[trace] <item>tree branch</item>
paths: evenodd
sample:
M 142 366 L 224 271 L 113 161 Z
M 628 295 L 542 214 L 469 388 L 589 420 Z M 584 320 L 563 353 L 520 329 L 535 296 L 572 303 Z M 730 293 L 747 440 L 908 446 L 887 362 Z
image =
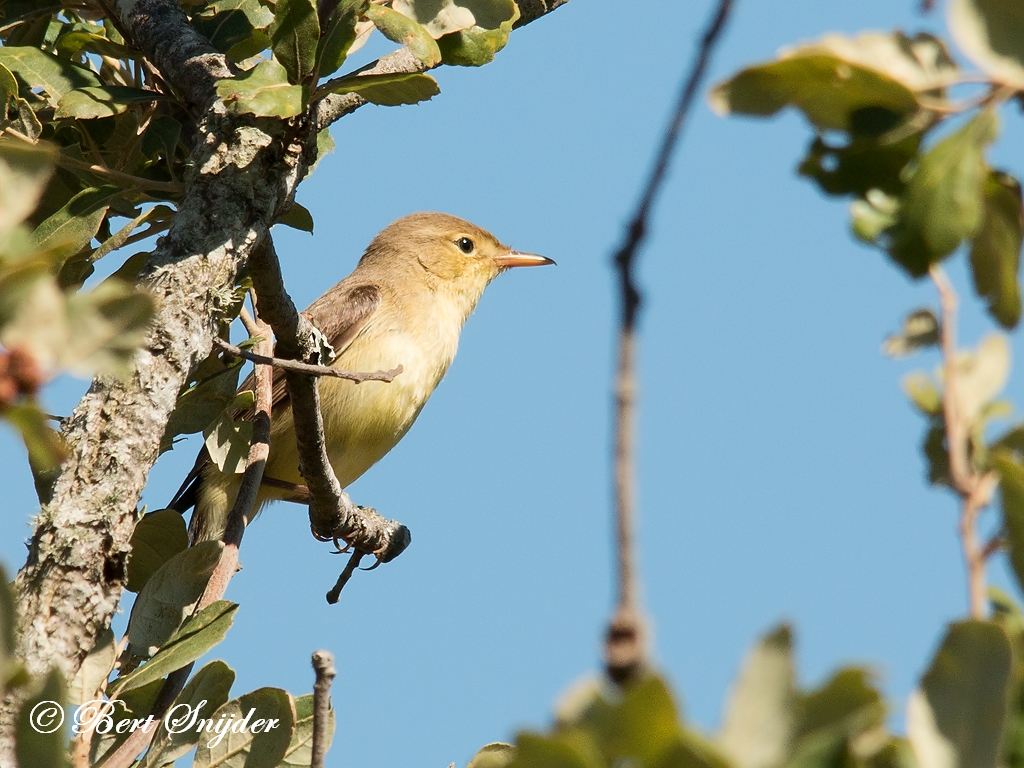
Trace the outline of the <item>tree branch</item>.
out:
M 635 283 L 636 256 L 645 237 L 653 204 L 662 187 L 670 161 L 692 102 L 705 75 L 712 52 L 723 30 L 732 6 L 732 0 L 721 0 L 705 33 L 669 124 L 665 132 L 657 158 L 628 230 L 625 242 L 616 253 L 614 261 L 619 275 L 620 301 L 619 360 L 616 382 L 616 423 L 613 466 L 617 546 L 618 602 L 607 632 L 605 653 L 606 669 L 610 677 L 621 685 L 637 677 L 647 665 L 646 629 L 639 603 L 639 581 L 635 566 L 635 483 L 634 460 L 636 409 L 636 325 L 642 297 Z
M 358 551 L 376 556 L 379 561 L 387 562 L 398 556 L 411 543 L 411 535 L 408 529 L 396 521 L 383 518 L 372 509 L 355 506 L 342 489 L 328 459 L 316 379 L 302 373 L 285 371 L 300 462 L 300 472 L 306 480 L 310 497 L 309 514 L 313 536 L 324 541 L 341 540 Z M 277 340 L 276 351 L 282 357 L 300 360 L 316 360 L 319 353 L 314 328 L 307 318 L 299 313 L 285 290 L 279 262 L 269 235 L 250 261 L 250 272 L 264 318 L 272 327 Z
M 310 768 L 324 768 L 326 755 L 329 744 L 329 716 L 331 707 L 330 689 L 336 674 L 333 655 L 324 649 L 312 654 L 312 664 L 315 674 L 313 712 L 313 725 Z

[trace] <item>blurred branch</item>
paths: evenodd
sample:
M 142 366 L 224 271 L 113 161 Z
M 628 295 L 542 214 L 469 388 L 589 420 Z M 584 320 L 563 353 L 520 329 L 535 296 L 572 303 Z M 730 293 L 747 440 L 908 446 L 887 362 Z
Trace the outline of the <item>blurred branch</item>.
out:
M 312 654 L 312 664 L 315 674 L 315 681 L 313 691 L 313 725 L 310 768 L 324 768 L 326 755 L 329 744 L 329 715 L 331 707 L 330 689 L 336 674 L 333 655 L 324 649 Z
M 285 370 L 286 378 L 300 463 L 300 472 L 306 480 L 309 494 L 309 515 L 313 536 L 322 541 L 341 541 L 362 553 L 375 555 L 379 562 L 388 562 L 403 552 L 412 540 L 409 530 L 397 521 L 385 519 L 372 509 L 356 506 L 341 488 L 328 458 L 316 378 L 303 373 Z M 250 272 L 263 316 L 273 329 L 278 354 L 287 359 L 317 360 L 319 352 L 312 323 L 297 311 L 285 289 L 277 255 L 269 233 L 250 259 Z
M 627 232 L 626 239 L 614 258 L 619 276 L 620 298 L 619 362 L 616 383 L 616 423 L 614 453 L 614 474 L 617 542 L 618 604 L 609 626 L 606 641 L 606 667 L 610 677 L 621 684 L 635 678 L 647 664 L 646 654 L 645 625 L 639 605 L 639 582 L 635 565 L 635 480 L 636 378 L 635 370 L 637 317 L 643 299 L 635 281 L 636 256 L 646 236 L 651 210 L 664 182 L 672 156 L 693 101 L 706 74 L 711 55 L 732 9 L 732 0 L 721 0 L 705 32 L 660 147 L 655 164 Z
M 951 488 L 961 499 L 959 531 L 968 577 L 969 610 L 972 618 L 981 619 L 985 618 L 987 597 L 985 563 L 990 553 L 989 546 L 980 545 L 977 529 L 977 516 L 990 501 L 998 481 L 993 473 L 979 474 L 970 462 L 968 424 L 960 410 L 956 331 L 958 300 L 955 290 L 941 266 L 935 263 L 930 269 L 930 275 L 940 297 L 940 346 L 944 382 L 942 402 L 946 434 L 946 445 L 949 462 Z
M 197 613 L 223 597 L 231 579 L 238 570 L 239 550 L 245 529 L 254 511 L 269 452 L 272 399 L 272 368 L 258 365 L 255 372 L 255 410 L 253 434 L 246 465 L 234 504 L 230 512 L 223 537 L 224 550 L 193 613 Z M 104 763 L 104 768 L 129 768 L 140 754 L 148 747 L 156 733 L 156 729 L 137 729 Z M 193 667 L 189 665 L 171 674 L 166 680 L 151 714 L 157 720 L 161 719 L 184 687 Z M 268 355 L 272 352 L 270 328 L 257 317 L 253 328 L 262 338 L 255 348 L 258 352 Z
M 402 366 L 398 366 L 392 370 L 363 373 L 344 371 L 330 366 L 304 363 L 299 361 L 279 358 L 244 350 L 221 339 L 215 339 L 214 344 L 229 353 L 265 367 L 276 367 L 286 371 L 290 371 L 316 377 L 334 377 L 360 383 L 368 381 L 379 381 L 389 383 L 403 371 Z

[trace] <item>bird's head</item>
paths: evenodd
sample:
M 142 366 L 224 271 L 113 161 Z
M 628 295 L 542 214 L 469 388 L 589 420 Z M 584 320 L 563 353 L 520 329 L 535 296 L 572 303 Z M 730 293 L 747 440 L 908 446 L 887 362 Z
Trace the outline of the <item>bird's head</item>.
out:
M 516 251 L 503 244 L 489 232 L 471 223 L 451 215 L 436 213 L 416 213 L 397 220 L 380 232 L 368 248 L 359 265 L 401 273 L 423 284 L 432 291 L 446 293 L 465 302 L 470 312 L 488 284 L 501 272 L 514 267 L 547 265 L 556 263 L 546 257 Z

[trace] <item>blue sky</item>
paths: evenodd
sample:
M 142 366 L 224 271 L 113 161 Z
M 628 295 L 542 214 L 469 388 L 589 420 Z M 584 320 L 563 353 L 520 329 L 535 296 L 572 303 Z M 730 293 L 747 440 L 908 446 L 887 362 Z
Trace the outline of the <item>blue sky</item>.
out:
M 393 452 L 349 489 L 353 499 L 405 522 L 414 544 L 395 562 L 354 578 L 335 607 L 322 598 L 345 562 L 310 537 L 303 507 L 273 505 L 249 528 L 228 597 L 242 604 L 229 638 L 214 653 L 238 671 L 235 693 L 275 685 L 299 694 L 311 690 L 310 652 L 327 647 L 339 660 L 334 700 L 340 721 L 329 765 L 463 765 L 478 746 L 548 722 L 552 702 L 574 680 L 599 668 L 602 630 L 612 601 L 609 457 L 614 300 L 610 263 L 711 3 L 576 1 L 515 34 L 495 62 L 481 69 L 440 69 L 441 96 L 416 107 L 362 109 L 333 127 L 337 147 L 298 194 L 316 220 L 316 234 L 275 232 L 289 289 L 304 306 L 351 270 L 366 243 L 387 223 L 414 210 L 441 210 L 473 220 L 515 247 L 555 258 L 558 268 L 509 272 L 493 284 L 464 331 L 458 358 L 411 432 Z M 793 113 L 768 121 L 717 118 L 702 101 L 696 106 L 662 198 L 639 272 L 647 301 L 642 318 L 639 497 L 643 589 L 658 663 L 674 684 L 690 721 L 715 729 L 730 682 L 750 642 L 781 619 L 796 626 L 802 680 L 812 685 L 843 663 L 869 664 L 892 699 L 895 723 L 946 622 L 965 615 L 966 600 L 953 497 L 927 487 L 919 447 L 925 424 L 900 394 L 899 378 L 910 369 L 935 366 L 934 357 L 895 362 L 880 355 L 879 344 L 909 310 L 936 302 L 928 284 L 914 284 L 848 234 L 846 204 L 826 199 L 794 171 L 812 135 Z M 741 2 L 711 67 L 715 81 L 796 41 L 833 31 L 938 29 L 942 18 L 917 14 L 917 2 Z M 5 431 L 0 451 L 7 468 L 7 511 L 0 519 L 0 560 L 20 566 L 34 498 L 21 446 Z M 194 459 L 194 441 L 161 458 L 143 500 L 152 509 L 164 506 Z M 958 256 L 948 267 L 964 298 L 960 337 L 969 344 L 990 330 Z M 1021 118 L 1009 112 L 992 162 L 1020 173 Z M 85 383 L 61 380 L 46 395 L 50 410 L 68 412 Z M 1006 569 L 998 563 L 992 580 L 1009 587 Z M 1017 376 L 1006 394 L 1022 399 Z M 384 50 L 369 45 L 360 62 Z

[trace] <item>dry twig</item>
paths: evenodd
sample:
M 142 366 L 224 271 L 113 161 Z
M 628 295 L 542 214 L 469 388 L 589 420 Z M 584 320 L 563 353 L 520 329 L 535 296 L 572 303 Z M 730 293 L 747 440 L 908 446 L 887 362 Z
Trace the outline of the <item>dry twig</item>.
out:
M 646 665 L 645 625 L 639 605 L 639 588 L 635 565 L 635 487 L 634 460 L 636 397 L 635 355 L 637 318 L 642 298 L 635 282 L 636 257 L 645 236 L 652 207 L 662 187 L 672 155 L 691 105 L 705 75 L 711 55 L 731 11 L 732 0 L 721 0 L 704 35 L 663 140 L 653 169 L 628 230 L 626 240 L 614 257 L 619 276 L 621 311 L 619 337 L 619 359 L 616 383 L 616 424 L 614 454 L 614 476 L 616 516 L 618 581 L 618 603 L 608 629 L 605 654 L 607 671 L 610 677 L 621 684 L 635 678 Z
M 258 365 L 275 367 L 288 371 L 316 377 L 330 377 L 348 380 L 357 383 L 369 381 L 379 381 L 389 383 L 404 370 L 401 365 L 387 371 L 377 371 L 369 373 L 350 372 L 327 366 L 274 357 L 245 350 L 218 338 L 214 340 L 214 344 L 228 353 L 248 360 Z
M 313 725 L 310 768 L 324 768 L 326 754 L 329 744 L 328 734 L 329 726 L 329 715 L 331 707 L 330 688 L 336 675 L 333 655 L 324 649 L 312 654 L 312 665 L 315 672 L 315 681 L 313 691 Z

